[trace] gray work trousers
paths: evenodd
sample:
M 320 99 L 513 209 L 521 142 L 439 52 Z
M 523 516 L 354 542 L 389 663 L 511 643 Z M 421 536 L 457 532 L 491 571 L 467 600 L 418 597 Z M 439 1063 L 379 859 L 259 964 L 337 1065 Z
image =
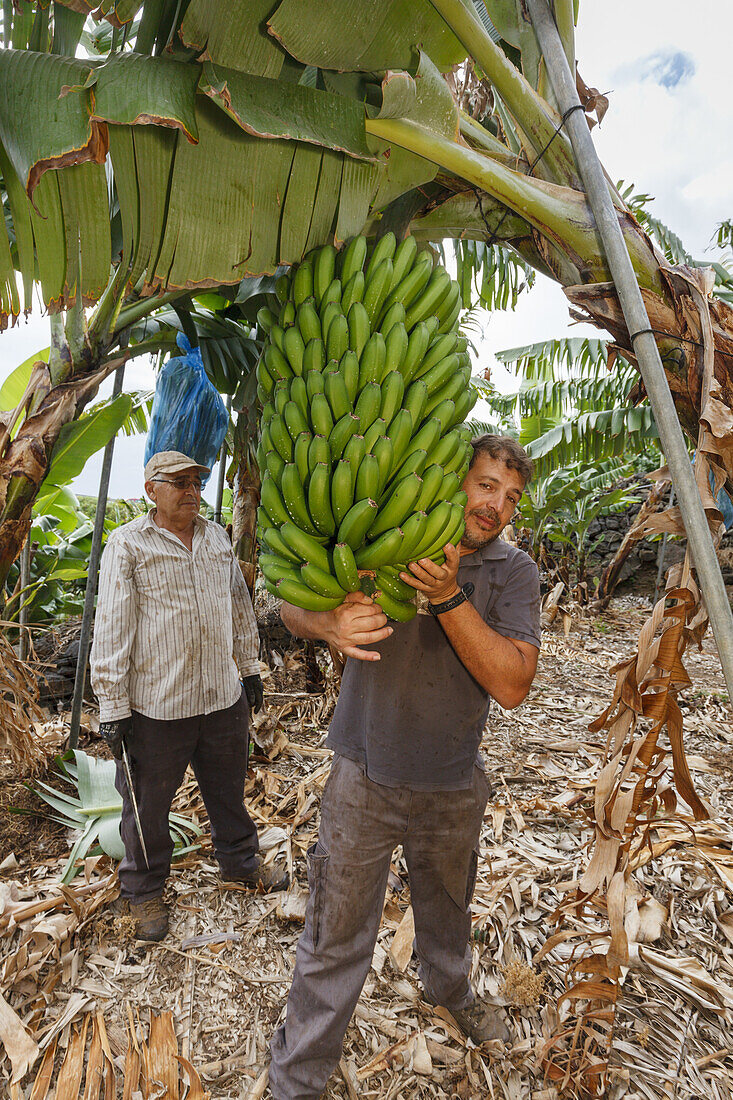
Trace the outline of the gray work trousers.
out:
M 297 946 L 295 971 L 287 1005 L 287 1018 L 271 1040 L 270 1088 L 274 1100 L 312 1100 L 320 1095 L 341 1055 L 343 1038 L 369 970 L 380 924 L 392 854 L 396 845 L 402 844 L 408 869 L 415 924 L 415 942 L 420 978 L 429 1001 L 454 1009 L 465 1008 L 474 1001 L 470 981 L 470 903 L 475 883 L 480 832 L 489 789 L 482 769 L 475 767 L 472 786 L 465 790 L 428 793 L 384 786 L 369 781 L 363 766 L 337 754 L 323 795 L 319 839 L 308 852 L 309 899 L 304 930 Z
M 191 763 L 210 820 L 213 848 L 224 877 L 246 874 L 256 868 L 258 847 L 257 830 L 243 803 L 243 793 L 248 761 L 249 731 L 249 712 L 246 698 L 243 693 L 233 706 L 208 714 L 173 720 L 156 720 L 133 711 L 132 731 L 126 740 L 141 827 L 149 862 L 147 866 L 139 838 L 123 766 L 118 760 L 115 785 L 123 800 L 121 833 L 126 852 L 119 869 L 121 897 L 142 900 L 162 895 L 174 847 L 168 821 L 172 801 L 183 779 L 187 766 Z

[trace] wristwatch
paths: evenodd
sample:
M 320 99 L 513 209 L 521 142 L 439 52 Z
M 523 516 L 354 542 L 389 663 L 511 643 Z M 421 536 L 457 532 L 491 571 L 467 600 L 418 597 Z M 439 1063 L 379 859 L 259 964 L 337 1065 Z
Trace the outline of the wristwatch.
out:
M 475 586 L 471 581 L 461 585 L 458 594 L 449 600 L 435 604 L 428 602 L 427 608 L 430 614 L 436 617 L 459 606 L 464 602 L 468 600 L 474 591 Z

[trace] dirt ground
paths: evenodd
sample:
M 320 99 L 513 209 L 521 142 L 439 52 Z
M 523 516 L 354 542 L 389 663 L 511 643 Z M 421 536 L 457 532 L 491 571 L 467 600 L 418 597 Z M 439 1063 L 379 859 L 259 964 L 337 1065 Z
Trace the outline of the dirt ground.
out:
M 330 1081 L 325 1097 L 403 1100 L 481 1096 L 551 1100 L 558 1094 L 538 1069 L 538 1055 L 557 1023 L 557 1001 L 564 988 L 572 939 L 536 957 L 554 931 L 556 908 L 586 862 L 591 830 L 575 806 L 597 777 L 605 737 L 588 733 L 588 724 L 610 700 L 613 664 L 632 652 L 650 605 L 643 596 L 617 598 L 599 618 L 574 614 L 567 635 L 560 625 L 545 633 L 539 671 L 528 699 L 514 712 L 493 711 L 482 747 L 494 793 L 486 813 L 481 864 L 474 901 L 473 977 L 477 992 L 507 1007 L 513 1043 L 476 1049 L 464 1041 L 447 1014 L 422 1002 L 413 954 L 408 880 L 400 849 L 395 852 L 380 933 L 367 983 L 346 1037 L 342 1066 Z M 220 882 L 209 844 L 174 865 L 167 892 L 172 908 L 171 935 L 159 946 L 131 941 L 129 925 L 108 905 L 99 908 L 28 973 L 9 963 L 39 924 L 0 927 L 4 995 L 21 1017 L 42 1032 L 58 1021 L 55 1075 L 76 1026 L 63 1013 L 102 1013 L 116 1067 L 123 1072 L 129 1014 L 170 1011 L 181 1054 L 195 1066 L 212 1099 L 268 1098 L 263 1076 L 269 1038 L 283 1014 L 306 895 L 305 852 L 317 833 L 320 798 L 331 754 L 322 746 L 337 685 L 325 653 L 317 655 L 326 688 L 314 693 L 314 667 L 282 637 L 268 647 L 267 714 L 258 719 L 246 800 L 261 830 L 266 857 L 288 863 L 294 878 L 288 896 L 254 896 Z M 617 1015 L 608 1098 L 733 1098 L 733 832 L 729 825 L 733 803 L 733 734 L 717 657 L 710 637 L 686 662 L 694 685 L 682 694 L 686 747 L 696 788 L 712 809 L 712 822 L 696 828 L 685 824 L 666 834 L 660 821 L 661 854 L 635 871 L 640 893 L 660 904 L 660 933 L 643 947 L 624 975 Z M 0 777 L 0 858 L 10 864 L 0 871 L 0 890 L 15 883 L 21 900 L 48 896 L 69 843 L 62 828 L 36 816 L 9 814 L 9 807 L 38 808 L 36 797 L 7 773 Z M 206 827 L 206 815 L 192 779 L 187 780 L 175 807 Z M 88 883 L 110 871 L 104 859 L 85 868 Z M 47 992 L 41 1013 L 35 991 L 42 981 Z M 23 1097 L 29 1097 L 34 1070 L 23 1082 Z M 602 921 L 588 929 L 604 932 Z

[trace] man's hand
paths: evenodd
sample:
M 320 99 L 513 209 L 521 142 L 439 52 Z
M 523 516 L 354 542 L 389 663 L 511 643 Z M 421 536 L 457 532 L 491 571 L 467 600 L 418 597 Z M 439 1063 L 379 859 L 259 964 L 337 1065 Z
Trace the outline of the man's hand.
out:
M 393 628 L 387 625 L 388 620 L 381 608 L 362 592 L 358 591 L 348 594 L 342 603 L 332 611 L 324 613 L 324 639 L 348 657 L 369 661 L 379 661 L 382 655 L 377 651 L 362 648 L 383 640 L 393 634 Z
M 123 742 L 132 730 L 132 716 L 126 718 L 114 721 L 100 723 L 99 730 L 99 734 L 106 743 L 110 750 L 114 758 L 118 760 L 122 758 L 122 748 Z
M 432 605 L 450 600 L 459 593 L 459 589 L 456 580 L 460 559 L 459 550 L 450 543 L 443 547 L 446 562 L 442 565 L 438 565 L 427 558 L 408 564 L 410 572 L 400 572 L 400 578 L 411 586 L 424 593 Z
M 246 677 L 242 680 L 243 687 L 251 712 L 256 714 L 263 706 L 263 686 L 260 674 L 257 674 Z

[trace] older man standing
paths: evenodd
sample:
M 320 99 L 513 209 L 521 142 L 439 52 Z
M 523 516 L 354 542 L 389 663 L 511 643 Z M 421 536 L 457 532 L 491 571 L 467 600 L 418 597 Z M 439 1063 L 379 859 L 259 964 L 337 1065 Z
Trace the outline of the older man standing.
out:
M 243 790 L 248 761 L 249 713 L 262 707 L 263 695 L 259 671 L 257 626 L 246 585 L 224 529 L 199 515 L 203 475 L 211 472 L 181 452 L 169 451 L 155 454 L 145 466 L 145 491 L 155 508 L 111 533 L 102 559 L 91 668 L 91 682 L 100 704 L 100 732 L 118 761 L 116 786 L 123 799 L 122 828 L 125 856 L 120 866 L 121 896 L 128 901 L 138 939 L 161 940 L 168 931 L 168 914 L 162 896 L 173 849 L 168 822 L 171 804 L 189 763 L 193 767 L 210 820 L 213 844 L 223 879 L 267 890 L 284 888 L 287 880 L 280 872 L 261 865 L 256 827 L 243 805 Z M 123 740 L 129 756 L 143 848 L 121 758 Z
M 477 1043 L 509 1036 L 499 1008 L 475 998 L 470 981 L 470 905 L 476 875 L 480 832 L 489 789 L 478 752 L 492 697 L 504 708 L 516 707 L 527 695 L 536 671 L 539 648 L 539 579 L 536 565 L 524 552 L 498 538 L 517 507 L 533 465 L 514 439 L 484 435 L 474 440 L 471 466 L 464 481 L 466 528 L 459 547 L 446 546 L 444 566 L 423 558 L 400 576 L 424 596 L 418 615 L 409 623 L 390 626 L 380 608 L 360 593 L 352 593 L 332 612 L 308 612 L 283 603 L 281 617 L 295 635 L 327 640 L 348 657 L 327 744 L 336 754 L 322 800 L 319 839 L 308 852 L 310 895 L 305 928 L 299 942 L 286 1020 L 273 1037 L 270 1085 L 273 1100 L 316 1100 L 340 1056 L 343 1037 L 369 969 L 380 922 L 393 849 L 401 843 L 408 868 L 420 976 L 427 1001 L 447 1007 L 460 1027 Z

